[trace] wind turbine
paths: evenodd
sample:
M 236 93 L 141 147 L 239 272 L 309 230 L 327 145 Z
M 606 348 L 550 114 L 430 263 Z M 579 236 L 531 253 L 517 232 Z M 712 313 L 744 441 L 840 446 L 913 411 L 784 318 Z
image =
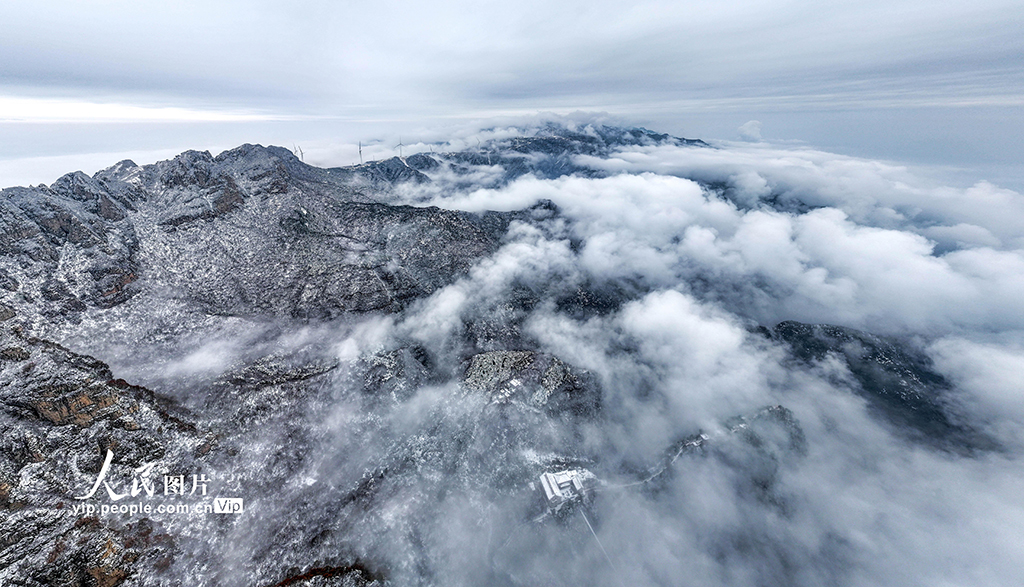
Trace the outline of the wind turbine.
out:
M 363 160 L 361 142 L 360 140 L 358 143 L 358 149 L 360 164 L 361 165 L 363 164 Z
M 400 154 L 399 157 L 402 158 L 402 147 L 404 146 L 402 142 L 401 135 L 399 138 L 399 143 L 397 146 L 398 149 Z

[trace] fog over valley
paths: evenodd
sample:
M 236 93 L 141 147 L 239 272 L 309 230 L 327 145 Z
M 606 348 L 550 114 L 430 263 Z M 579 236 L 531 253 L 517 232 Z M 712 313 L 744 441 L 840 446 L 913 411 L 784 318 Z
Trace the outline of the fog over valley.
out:
M 16 585 L 1017 585 L 1024 579 L 1021 566 L 1024 335 L 1024 195 L 986 181 L 951 187 L 901 165 L 760 139 L 758 125 L 744 125 L 745 141 L 703 141 L 580 114 L 532 116 L 455 132 L 450 138 L 366 146 L 361 165 L 309 166 L 301 149 L 247 144 L 221 152 L 190 151 L 150 165 L 124 160 L 92 174 L 69 173 L 47 186 L 6 188 L 2 194 L 0 394 L 0 583 Z M 202 510 L 223 498 L 242 499 L 245 509 L 230 515 Z M 151 505 L 151 513 L 117 511 L 120 504 Z

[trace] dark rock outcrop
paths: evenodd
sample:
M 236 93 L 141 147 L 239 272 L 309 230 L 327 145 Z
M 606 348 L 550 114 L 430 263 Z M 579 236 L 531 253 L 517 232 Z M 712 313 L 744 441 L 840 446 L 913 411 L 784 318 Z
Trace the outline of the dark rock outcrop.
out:
M 474 355 L 468 362 L 462 384 L 467 390 L 485 393 L 494 404 L 515 404 L 534 409 L 541 409 L 554 414 L 567 413 L 577 416 L 595 416 L 601 409 L 601 392 L 596 380 L 590 373 L 570 366 L 553 356 L 526 350 L 516 351 L 493 351 Z
M 967 425 L 957 413 L 952 385 L 933 369 L 930 359 L 907 342 L 878 336 L 846 327 L 785 321 L 770 329 L 761 327 L 762 335 L 787 344 L 794 359 L 804 364 L 813 364 L 832 356 L 841 361 L 853 377 L 853 389 L 867 399 L 873 411 L 893 423 L 899 433 L 954 452 L 996 449 L 994 441 Z
M 107 450 L 114 455 L 106 479 L 117 492 L 127 494 L 135 472 L 145 463 L 160 463 L 161 467 L 183 471 L 200 470 L 209 442 L 190 421 L 191 416 L 149 390 L 115 379 L 104 362 L 72 352 L 56 343 L 24 335 L 18 328 L 0 330 L 3 349 L 0 361 L 0 501 L 0 583 L 24 585 L 118 585 L 144 569 L 153 574 L 167 568 L 176 555 L 175 540 L 154 521 L 145 517 L 122 523 L 119 517 L 78 511 L 86 504 L 108 503 L 104 485 L 92 500 L 74 499 L 86 495 L 100 471 Z
M 675 137 L 641 128 L 624 128 L 601 125 L 589 125 L 579 128 L 572 128 L 556 124 L 547 124 L 530 135 L 488 141 L 466 151 L 441 153 L 433 156 L 457 175 L 467 175 L 476 167 L 487 167 L 501 170 L 501 183 L 506 183 L 528 174 L 541 178 L 551 179 L 567 175 L 599 176 L 604 173 L 578 161 L 580 156 L 605 157 L 624 147 L 669 145 L 699 147 L 710 147 L 705 141 Z

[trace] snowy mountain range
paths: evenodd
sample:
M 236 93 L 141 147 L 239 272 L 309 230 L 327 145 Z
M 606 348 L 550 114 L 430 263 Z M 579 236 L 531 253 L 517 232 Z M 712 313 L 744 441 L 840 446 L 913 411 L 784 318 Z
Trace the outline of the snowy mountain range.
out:
M 15 585 L 474 585 L 677 584 L 688 576 L 703 584 L 864 584 L 908 554 L 877 552 L 909 531 L 886 519 L 904 506 L 873 501 L 890 492 L 923 492 L 927 470 L 949 478 L 1014 454 L 1015 446 L 996 418 L 981 416 L 934 344 L 953 332 L 987 328 L 986 317 L 956 314 L 920 317 L 868 283 L 838 268 L 869 246 L 827 254 L 810 240 L 817 229 L 838 240 L 843 226 L 854 236 L 918 244 L 927 232 L 964 225 L 905 205 L 899 218 L 846 198 L 847 211 L 825 187 L 802 189 L 748 170 L 669 162 L 727 155 L 727 149 L 640 128 L 549 125 L 486 139 L 470 150 L 426 152 L 334 169 L 307 165 L 286 148 L 245 145 L 219 154 L 191 151 L 149 166 L 123 161 L 92 175 L 70 172 L 51 185 L 0 190 L 0 421 L 0 583 Z M 585 470 L 596 480 L 593 498 L 546 519 L 535 485 L 544 473 Z M 981 248 L 953 237 L 922 255 L 948 264 Z M 201 510 L 221 498 L 244 499 L 244 510 L 230 515 Z M 99 511 L 130 503 L 153 511 Z

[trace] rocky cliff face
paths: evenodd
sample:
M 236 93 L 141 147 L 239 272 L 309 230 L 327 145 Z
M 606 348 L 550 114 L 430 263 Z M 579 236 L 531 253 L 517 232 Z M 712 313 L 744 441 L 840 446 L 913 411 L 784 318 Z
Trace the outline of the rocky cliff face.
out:
M 558 564 L 523 569 L 518 557 L 545 542 L 538 560 L 565 547 L 564 533 L 580 530 L 572 521 L 521 531 L 542 511 L 528 487 L 541 472 L 576 467 L 595 471 L 608 499 L 656 500 L 672 495 L 672 480 L 712 460 L 730 470 L 733 491 L 781 516 L 788 515 L 779 479 L 806 453 L 807 441 L 795 413 L 781 405 L 741 414 L 706 433 L 691 426 L 657 431 L 662 445 L 633 447 L 625 439 L 643 432 L 622 420 L 674 401 L 649 390 L 657 369 L 640 361 L 626 384 L 542 347 L 532 333 L 538 309 L 592 327 L 649 291 L 636 283 L 587 281 L 564 290 L 514 282 L 475 312 L 453 312 L 470 295 L 467 275 L 496 258 L 513 228 L 523 234 L 553 234 L 564 220 L 549 202 L 515 213 L 473 213 L 394 204 L 396 190 L 446 177 L 445 189 L 457 189 L 479 167 L 497 168 L 495 186 L 529 173 L 542 178 L 600 173 L 580 165 L 578 155 L 603 157 L 622 145 L 708 146 L 640 129 L 592 128 L 585 132 L 552 127 L 528 137 L 496 140 L 472 151 L 411 156 L 332 170 L 307 166 L 285 149 L 247 145 L 217 155 L 192 151 L 150 166 L 123 161 L 93 176 L 71 173 L 48 186 L 0 191 L 0 583 L 16 585 L 181 585 L 561 584 Z M 795 368 L 805 370 L 839 359 L 852 381 L 838 382 L 869 399 L 891 422 L 940 450 L 966 452 L 996 448 L 956 417 L 954 407 L 943 399 L 953 387 L 908 345 L 840 327 L 785 322 L 758 332 Z M 87 505 L 213 505 L 213 493 L 245 499 L 246 514 L 114 514 L 80 510 Z M 733 528 L 715 538 L 725 543 L 765 541 L 764 530 Z M 115 358 L 141 381 L 128 381 L 82 348 Z M 634 361 L 639 342 L 623 335 L 610 351 Z M 186 498 L 163 485 L 179 475 L 194 481 Z M 212 494 L 205 502 L 193 489 L 206 478 Z M 478 556 L 460 567 L 460 549 Z
M 441 166 L 429 156 L 394 159 L 346 169 L 318 169 L 303 164 L 285 149 L 246 145 L 214 157 L 204 152 L 186 152 L 172 160 L 142 167 L 126 160 L 91 177 L 76 171 L 46 187 L 12 188 L 0 193 L 2 240 L 0 244 L 0 287 L 4 287 L 2 347 L 4 444 L 0 457 L 0 505 L 4 513 L 0 575 L 22 585 L 174 584 L 198 571 L 178 544 L 196 533 L 162 526 L 159 516 L 137 516 L 138 522 L 120 523 L 96 512 L 72 513 L 90 502 L 75 500 L 101 472 L 106 451 L 115 455 L 104 478 L 131 480 L 146 463 L 159 463 L 162 472 L 207 470 L 248 451 L 241 435 L 271 424 L 285 426 L 279 454 L 267 468 L 251 471 L 250 485 L 285 483 L 303 468 L 314 440 L 297 424 L 310 409 L 325 408 L 331 398 L 314 390 L 338 379 L 337 360 L 256 357 L 199 391 L 208 398 L 196 402 L 203 414 L 186 411 L 170 399 L 115 377 L 106 364 L 28 332 L 60 338 L 66 326 L 97 319 L 101 325 L 147 333 L 147 320 L 170 303 L 176 310 L 157 319 L 186 324 L 196 316 L 311 320 L 374 312 L 394 313 L 466 273 L 475 261 L 495 252 L 510 222 L 522 214 L 476 214 L 386 204 L 388 191 L 399 183 L 430 181 L 419 170 Z M 256 584 L 368 584 L 384 576 L 343 552 L 312 557 L 300 544 L 324 531 L 305 529 L 285 540 L 291 552 L 278 561 L 267 560 L 249 575 Z M 443 436 L 401 442 L 350 491 L 352 507 L 366 507 L 380 491 L 396 491 L 389 480 L 423 458 L 443 457 L 444 469 L 458 469 L 473 433 L 458 424 L 463 451 L 447 452 Z M 437 373 L 399 349 L 367 360 L 363 395 L 373 402 L 385 396 L 399 402 Z M 139 324 L 116 324 L 125 311 Z M 568 371 L 552 374 L 562 388 Z
M 379 172 L 380 165 L 350 170 L 323 170 L 304 165 L 287 150 L 247 145 L 212 158 L 209 153 L 186 152 L 172 160 L 140 167 L 126 160 L 91 177 L 78 173 L 66 175 L 49 187 L 7 189 L 2 192 L 2 285 L 9 293 L 7 305 L 26 316 L 40 316 L 48 322 L 75 321 L 89 308 L 111 308 L 142 292 L 176 299 L 207 312 L 230 315 L 282 315 L 324 318 L 347 312 L 396 311 L 413 298 L 428 294 L 467 270 L 473 261 L 494 251 L 511 215 L 475 214 L 384 205 L 375 184 L 382 175 L 403 182 L 419 176 Z M 418 173 L 400 160 L 390 163 L 413 174 Z
M 99 475 L 108 449 L 115 455 L 108 470 L 109 479 L 132 479 L 134 470 L 148 462 L 161 462 L 164 467 L 189 471 L 213 449 L 217 437 L 196 427 L 194 417 L 145 389 L 115 378 L 105 363 L 73 352 L 53 342 L 31 337 L 7 323 L 0 334 L 0 398 L 3 444 L 0 453 L 0 505 L 3 540 L 0 544 L 0 571 L 10 584 L 33 585 L 117 585 L 130 576 L 143 577 L 170 564 L 175 552 L 175 539 L 152 520 L 144 517 L 127 524 L 113 523 L 96 512 L 74 511 L 86 502 L 73 499 L 90 491 L 84 480 Z

